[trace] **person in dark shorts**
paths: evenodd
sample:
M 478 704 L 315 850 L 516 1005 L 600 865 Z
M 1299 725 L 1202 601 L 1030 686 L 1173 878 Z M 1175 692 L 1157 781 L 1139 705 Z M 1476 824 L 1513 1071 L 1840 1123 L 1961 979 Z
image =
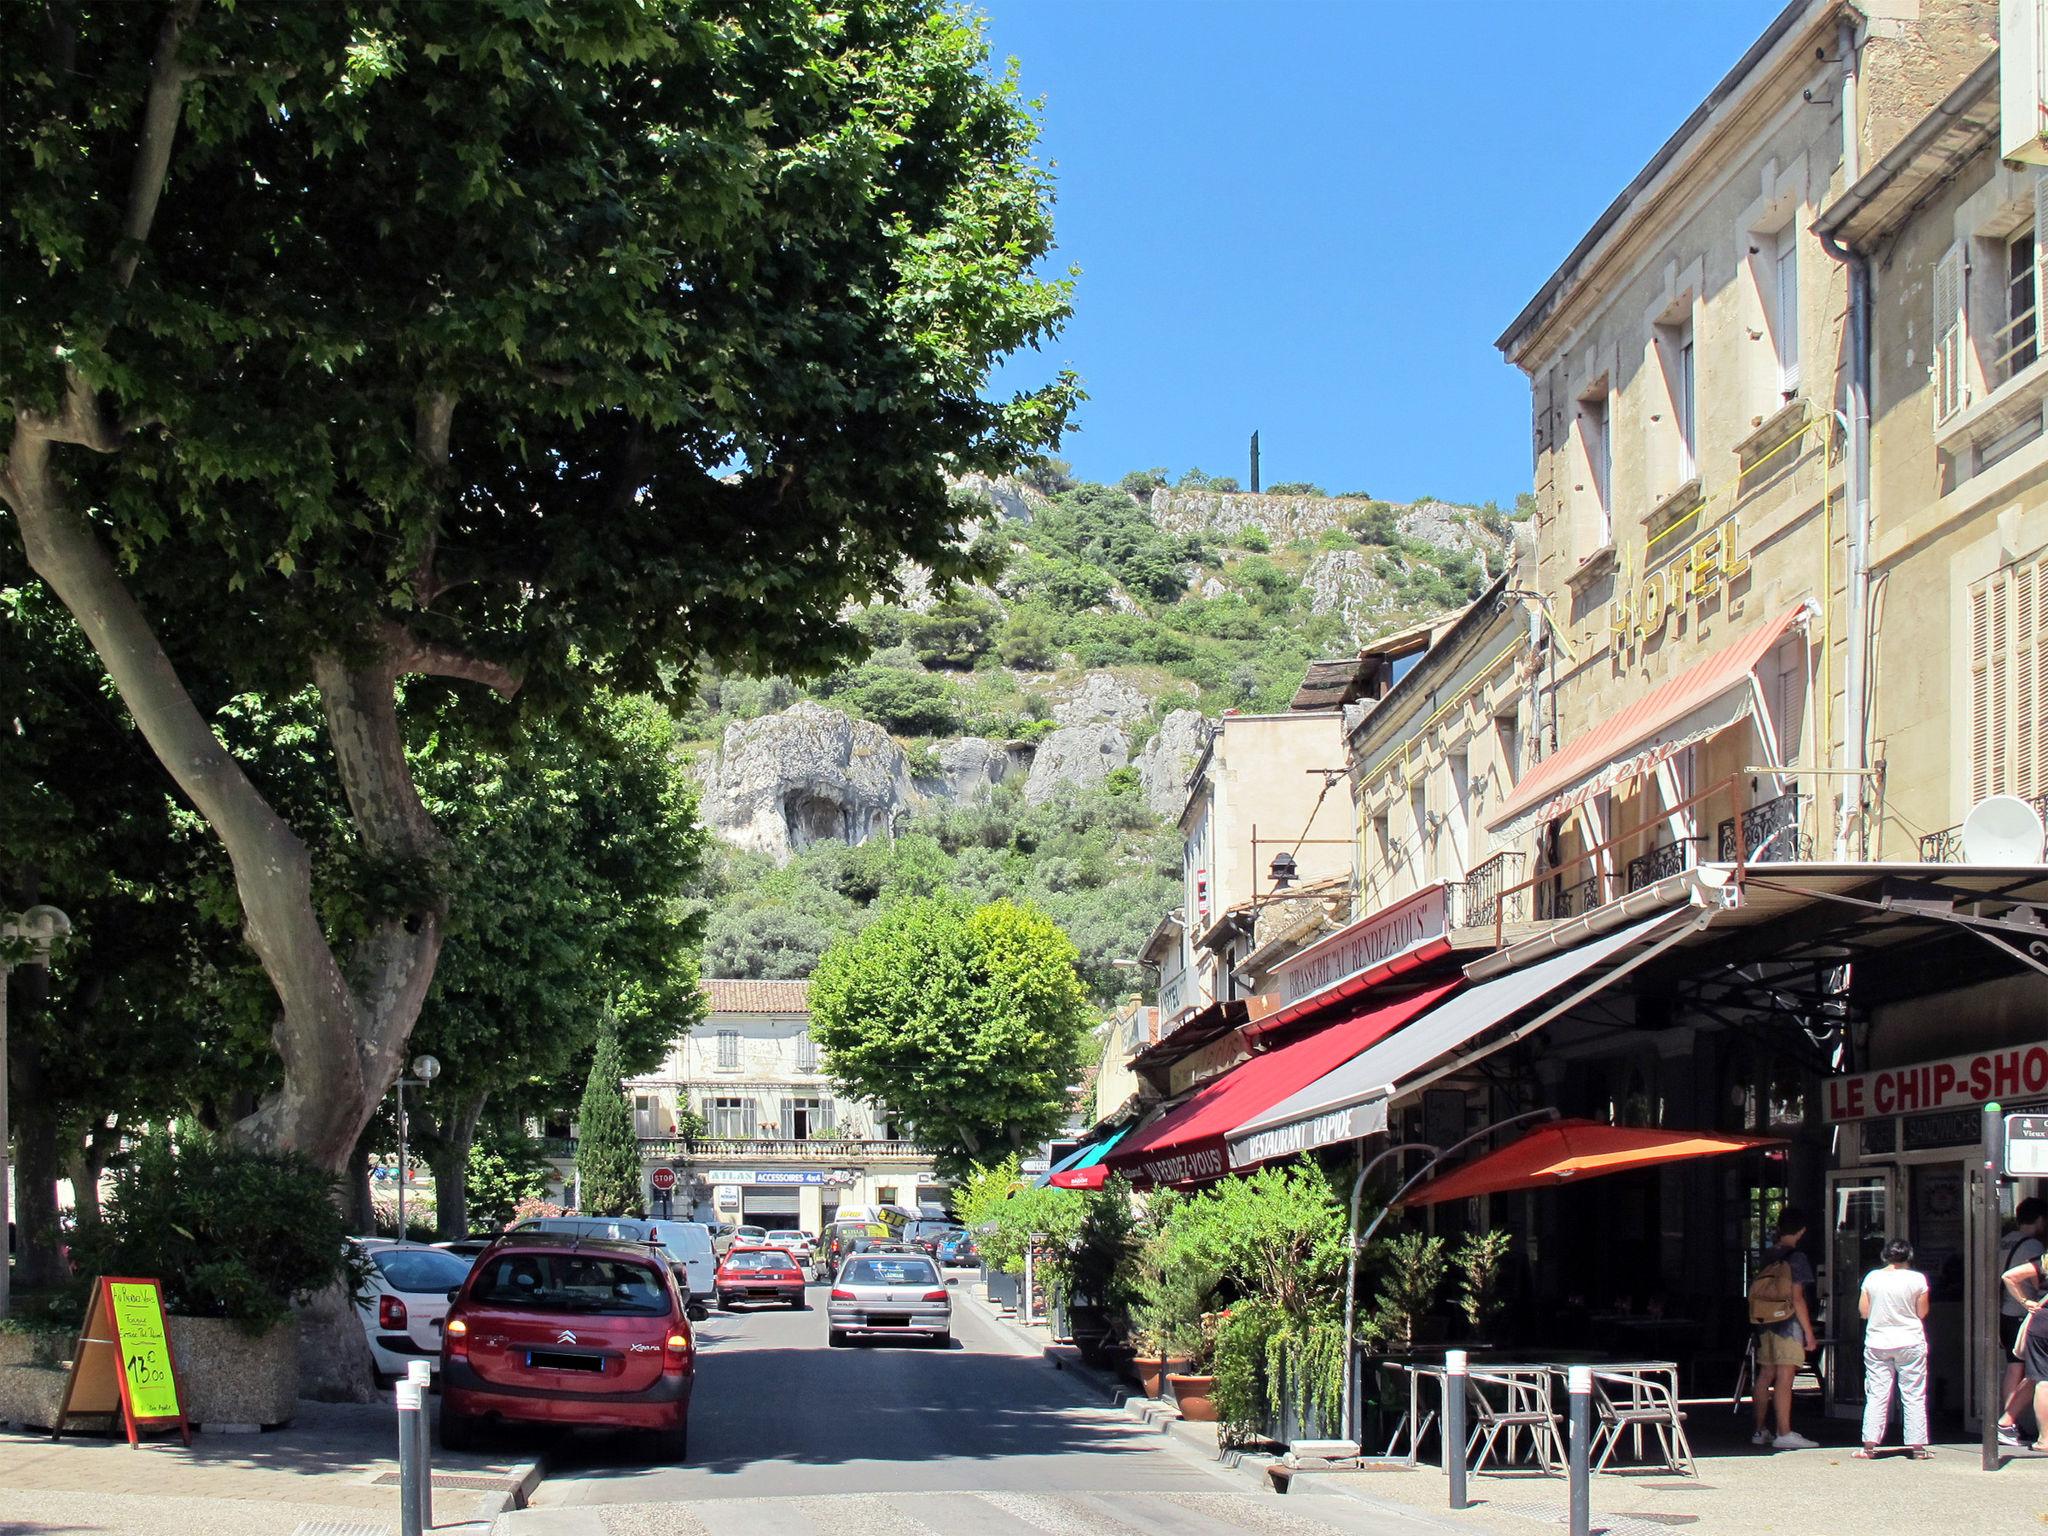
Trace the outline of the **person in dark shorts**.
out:
M 2015 1350 L 2022 1323 L 2028 1315 L 2023 1299 L 2002 1284 L 1999 1310 L 2000 1344 L 2008 1363 L 2004 1387 L 2004 1407 L 1996 1430 L 2001 1443 L 2014 1447 L 2020 1443 L 2019 1415 L 2033 1394 Z M 2048 1252 L 2048 1245 L 2044 1245 L 2044 1231 L 2048 1231 L 2048 1202 L 2035 1196 L 2022 1199 L 2015 1211 L 2015 1227 L 2001 1240 L 1999 1271 L 2002 1277 L 2009 1270 L 2025 1267 Z M 2038 1288 L 2028 1283 L 2021 1288 L 2028 1294 L 2038 1294 Z
M 1791 1429 L 1793 1385 L 1797 1372 L 1816 1345 L 1809 1297 L 1818 1279 L 1811 1262 L 1800 1249 L 1808 1220 L 1797 1208 L 1786 1206 L 1778 1216 L 1776 1243 L 1762 1255 L 1752 1287 L 1752 1310 L 1769 1276 L 1785 1294 L 1784 1316 L 1775 1322 L 1757 1322 L 1752 1444 L 1782 1450 L 1813 1449 L 1819 1443 Z
M 2048 1320 L 2040 1316 L 2048 1301 L 2043 1294 L 2048 1291 L 2048 1273 L 2041 1255 L 2005 1270 L 2001 1280 L 2007 1292 L 2021 1303 L 2025 1310 L 2018 1347 L 2018 1357 L 2025 1382 L 2032 1385 L 2037 1434 L 2033 1449 L 2048 1453 L 2048 1445 L 2040 1437 L 2041 1428 L 2048 1425 Z

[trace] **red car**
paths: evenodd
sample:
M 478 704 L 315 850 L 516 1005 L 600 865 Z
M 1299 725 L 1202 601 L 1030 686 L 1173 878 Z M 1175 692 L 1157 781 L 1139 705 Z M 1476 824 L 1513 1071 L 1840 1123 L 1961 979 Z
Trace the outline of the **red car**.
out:
M 694 1338 L 669 1264 L 659 1247 L 563 1233 L 509 1233 L 478 1256 L 445 1319 L 441 1359 L 441 1441 L 450 1451 L 472 1448 L 486 1424 L 517 1423 L 632 1429 L 648 1433 L 661 1460 L 680 1460 L 687 1454 L 687 1419 L 695 1366 Z
M 737 1301 L 780 1300 L 799 1310 L 805 1308 L 805 1277 L 795 1258 L 783 1248 L 737 1247 L 730 1249 L 716 1272 L 715 1287 L 718 1304 L 727 1309 Z

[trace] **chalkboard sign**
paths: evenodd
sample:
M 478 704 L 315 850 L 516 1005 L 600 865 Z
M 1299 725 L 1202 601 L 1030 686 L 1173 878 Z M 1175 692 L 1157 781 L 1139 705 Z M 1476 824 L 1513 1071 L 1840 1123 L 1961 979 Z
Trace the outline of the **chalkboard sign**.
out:
M 152 1278 L 102 1277 L 94 1282 L 86 1315 L 73 1354 L 68 1382 L 51 1435 L 59 1437 L 72 1417 L 121 1413 L 131 1446 L 138 1444 L 138 1429 L 176 1426 L 188 1446 L 190 1435 L 163 1310 L 159 1283 Z

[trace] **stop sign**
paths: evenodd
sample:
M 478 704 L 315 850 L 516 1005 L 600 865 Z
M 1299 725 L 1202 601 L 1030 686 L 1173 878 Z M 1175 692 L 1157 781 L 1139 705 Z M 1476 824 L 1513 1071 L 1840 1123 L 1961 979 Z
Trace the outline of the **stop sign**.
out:
M 677 1182 L 677 1176 L 674 1169 L 667 1167 L 659 1167 L 653 1170 L 651 1177 L 652 1186 L 656 1191 L 665 1192 L 673 1190 Z

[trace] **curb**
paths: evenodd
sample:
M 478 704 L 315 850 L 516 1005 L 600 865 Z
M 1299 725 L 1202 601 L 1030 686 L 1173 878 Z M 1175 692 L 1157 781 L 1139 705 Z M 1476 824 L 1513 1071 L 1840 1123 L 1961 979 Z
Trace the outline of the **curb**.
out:
M 516 1479 L 513 1486 L 496 1495 L 495 1500 L 480 1501 L 474 1523 L 484 1523 L 489 1529 L 495 1529 L 498 1521 L 508 1514 L 525 1508 L 529 1497 L 542 1480 L 543 1472 L 539 1458 L 515 1465 Z

